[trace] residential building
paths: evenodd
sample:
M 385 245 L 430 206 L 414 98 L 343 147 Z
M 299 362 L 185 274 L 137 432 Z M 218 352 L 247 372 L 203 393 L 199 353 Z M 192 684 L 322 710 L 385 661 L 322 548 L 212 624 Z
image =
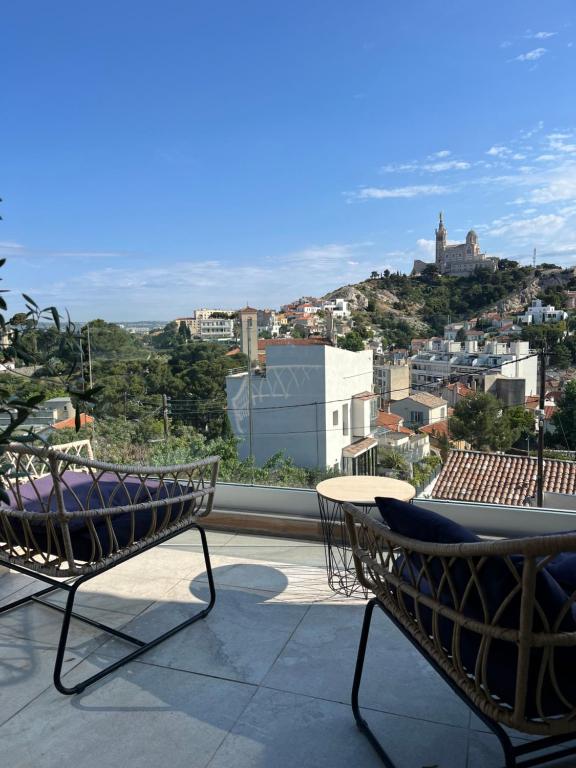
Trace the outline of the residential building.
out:
M 200 335 L 200 320 L 193 317 L 182 317 L 180 318 L 176 318 L 175 322 L 177 323 L 179 327 L 183 324 L 188 328 L 192 337 Z
M 525 313 L 518 316 L 517 320 L 520 324 L 527 325 L 534 325 L 555 322 L 559 322 L 568 318 L 568 313 L 563 310 L 556 310 L 553 305 L 544 305 L 541 299 L 535 299 Z
M 343 299 L 332 299 L 334 300 L 322 301 L 321 308 L 326 311 L 330 311 L 335 318 L 340 319 L 346 319 L 350 317 L 351 313 L 349 306 L 349 302 Z
M 493 271 L 497 270 L 498 258 L 488 256 L 481 251 L 478 241 L 478 234 L 473 230 L 469 230 L 464 243 L 454 244 L 447 244 L 447 232 L 443 220 L 443 215 L 441 211 L 439 218 L 439 225 L 435 232 L 436 236 L 436 258 L 435 263 L 440 273 L 457 276 L 464 276 L 471 275 L 479 267 Z
M 455 382 L 442 386 L 440 389 L 440 394 L 443 399 L 445 399 L 450 407 L 454 407 L 461 400 L 474 394 L 475 390 L 461 382 Z
M 448 404 L 445 400 L 429 393 L 419 392 L 395 402 L 390 403 L 390 411 L 402 417 L 404 421 L 409 427 L 414 428 L 429 424 L 433 424 L 443 419 L 446 419 L 448 415 L 447 408 Z
M 247 306 L 239 311 L 240 321 L 240 344 L 242 353 L 248 356 L 252 363 L 258 363 L 258 337 L 257 316 L 258 310 Z
M 493 341 L 488 342 L 480 349 L 476 341 L 465 342 L 463 346 L 458 342 L 439 340 L 429 339 L 427 347 L 411 357 L 411 385 L 413 389 L 430 389 L 444 385 L 457 378 L 470 385 L 476 382 L 478 389 L 483 390 L 485 375 L 525 379 L 525 395 L 536 395 L 538 390 L 537 373 L 537 355 L 529 350 L 529 343 L 524 341 L 512 341 L 506 344 Z M 491 379 L 490 387 L 495 379 Z
M 566 297 L 566 305 L 567 309 L 576 309 L 576 291 L 570 290 L 564 290 L 564 294 Z
M 537 459 L 512 455 L 452 450 L 435 483 L 431 493 L 433 499 L 528 506 L 536 493 L 537 471 Z M 576 462 L 544 459 L 544 493 L 576 494 Z
M 234 320 L 230 318 L 214 317 L 199 320 L 199 334 L 201 339 L 207 341 L 220 341 L 233 339 L 235 335 L 234 328 Z
M 405 361 L 398 364 L 389 362 L 385 362 L 381 356 L 375 357 L 374 372 L 374 391 L 380 396 L 380 405 L 382 408 L 386 402 L 404 399 L 410 392 L 410 367 Z
M 228 309 L 215 309 L 201 308 L 195 310 L 194 315 L 195 320 L 206 320 L 211 318 L 215 314 L 230 316 L 235 313 Z
M 58 423 L 64 421 L 68 422 L 73 427 L 76 410 L 73 405 L 70 397 L 56 397 L 45 401 L 37 406 L 35 410 L 31 412 L 25 421 L 21 426 L 20 431 L 26 431 L 41 432 L 52 427 Z M 4 428 L 11 423 L 10 413 L 4 412 L 0 414 L 0 428 Z
M 257 310 L 257 326 L 258 336 L 262 333 L 268 333 L 274 337 L 280 335 L 280 324 L 275 311 L 270 309 L 265 309 L 263 310 Z
M 280 450 L 298 465 L 306 467 L 336 468 L 351 474 L 376 472 L 377 440 L 371 435 L 376 427 L 378 398 L 372 391 L 372 351 L 351 352 L 324 344 L 269 344 L 266 348 L 266 369 L 229 375 L 226 380 L 227 400 L 231 425 L 240 442 L 238 450 L 241 459 L 253 455 L 259 466 Z
M 299 346 L 322 345 L 332 346 L 331 342 L 328 338 L 315 336 L 310 336 L 302 339 L 282 338 L 263 339 L 259 338 L 257 342 L 258 348 L 258 361 L 261 366 L 266 365 L 266 350 L 272 346 L 281 346 L 294 345 Z

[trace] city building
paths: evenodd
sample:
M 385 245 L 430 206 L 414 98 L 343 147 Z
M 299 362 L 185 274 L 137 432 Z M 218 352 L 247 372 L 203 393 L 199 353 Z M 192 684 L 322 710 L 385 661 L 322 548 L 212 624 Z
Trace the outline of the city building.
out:
M 349 307 L 349 302 L 343 299 L 332 299 L 334 300 L 323 301 L 321 306 L 323 310 L 331 312 L 334 318 L 343 319 L 349 318 L 351 314 Z
M 576 291 L 570 290 L 564 290 L 564 294 L 566 297 L 566 305 L 567 309 L 576 309 Z
M 529 348 L 529 343 L 525 341 L 513 341 L 506 343 L 493 341 L 487 342 L 481 349 L 475 340 L 463 343 L 434 339 L 428 340 L 427 347 L 411 357 L 411 385 L 413 389 L 425 389 L 429 391 L 437 386 L 438 388 L 456 378 L 471 386 L 475 382 L 478 390 L 484 390 L 484 377 L 492 375 L 490 387 L 498 377 L 517 378 L 525 379 L 525 395 L 536 395 L 538 390 L 537 377 L 537 356 Z
M 517 317 L 517 321 L 521 324 L 526 325 L 535 325 L 555 322 L 559 322 L 568 318 L 568 313 L 563 310 L 556 310 L 553 305 L 544 305 L 541 299 L 535 299 L 525 313 Z
M 477 233 L 472 229 L 467 234 L 465 243 L 447 244 L 447 232 L 441 211 L 439 217 L 439 224 L 435 232 L 436 241 L 435 256 L 435 264 L 439 273 L 461 277 L 471 275 L 478 267 L 492 271 L 496 271 L 499 258 L 487 256 L 480 248 Z M 420 274 L 428 264 L 418 259 L 414 264 L 413 274 Z
M 257 464 L 261 465 L 280 450 L 300 467 L 336 468 L 348 474 L 375 474 L 377 458 L 377 440 L 373 437 L 378 415 L 378 397 L 372 391 L 372 351 L 352 352 L 323 344 L 274 344 L 266 347 L 266 369 L 229 375 L 226 379 L 227 401 L 232 428 L 239 441 L 238 451 L 241 459 L 253 455 Z
M 234 322 L 233 318 L 211 317 L 206 319 L 202 319 L 198 321 L 200 338 L 205 341 L 221 341 L 233 339 L 235 335 L 234 328 Z
M 410 394 L 410 366 L 403 361 L 396 364 L 392 362 L 385 362 L 381 356 L 375 357 L 374 372 L 374 391 L 379 395 L 380 401 L 380 407 L 384 407 L 387 402 L 392 401 L 400 400 Z
M 269 334 L 274 337 L 280 335 L 280 324 L 275 311 L 270 309 L 265 309 L 263 310 L 257 310 L 257 325 L 258 335 L 263 334 Z
M 395 414 L 401 417 L 408 427 L 417 428 L 424 425 L 433 424 L 447 418 L 448 414 L 447 410 L 448 404 L 444 399 L 428 393 L 418 392 L 396 402 L 390 403 L 390 411 Z
M 64 421 L 68 422 L 73 428 L 76 411 L 69 396 L 52 398 L 41 403 L 31 412 L 21 426 L 20 431 L 42 432 L 53 427 L 57 424 Z M 11 416 L 10 411 L 0 412 L 0 429 L 6 428 L 11 422 Z
M 179 328 L 183 324 L 189 329 L 191 337 L 200 336 L 200 320 L 193 317 L 182 317 L 180 318 L 176 318 L 175 322 L 177 323 Z

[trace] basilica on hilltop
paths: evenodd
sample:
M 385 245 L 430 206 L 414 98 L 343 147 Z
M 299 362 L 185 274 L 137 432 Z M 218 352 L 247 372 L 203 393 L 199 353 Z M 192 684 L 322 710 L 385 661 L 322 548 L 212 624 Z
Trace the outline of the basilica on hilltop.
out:
M 440 274 L 456 276 L 469 276 L 479 267 L 492 271 L 497 270 L 498 258 L 488 256 L 480 250 L 477 233 L 473 230 L 468 231 L 465 243 L 447 245 L 447 231 L 444 224 L 442 211 L 439 213 L 439 226 L 435 231 L 435 264 Z M 420 274 L 427 264 L 420 260 L 415 260 L 413 274 Z

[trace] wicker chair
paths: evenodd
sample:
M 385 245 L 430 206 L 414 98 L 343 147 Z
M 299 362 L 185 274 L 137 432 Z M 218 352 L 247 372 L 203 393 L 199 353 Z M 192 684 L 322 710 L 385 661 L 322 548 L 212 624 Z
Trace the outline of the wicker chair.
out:
M 352 706 L 357 725 L 364 732 L 386 766 L 395 766 L 359 711 L 358 697 L 373 608 L 379 607 L 498 738 L 504 752 L 506 768 L 535 765 L 575 753 L 576 747 L 557 746 L 576 737 L 576 622 L 574 618 L 575 591 L 558 590 L 562 600 L 549 599 L 548 567 L 559 553 L 576 553 L 576 533 L 460 544 L 428 543 L 399 535 L 351 504 L 344 504 L 346 523 L 358 579 L 374 595 L 366 607 L 353 685 Z M 503 726 L 542 737 L 514 747 Z M 532 754 L 556 746 L 555 752 L 536 756 Z
M 186 465 L 157 467 L 116 465 L 94 460 L 88 440 L 52 447 L 12 444 L 3 457 L 13 466 L 2 478 L 11 503 L 0 505 L 0 565 L 38 579 L 50 586 L 0 607 L 0 614 L 34 601 L 64 613 L 54 670 L 54 685 L 63 694 L 77 693 L 103 677 L 209 613 L 215 603 L 215 592 L 205 531 L 198 524 L 199 519 L 209 514 L 212 508 L 219 463 L 219 457 L 212 457 Z M 191 528 L 198 529 L 202 545 L 211 598 L 204 608 L 183 622 L 151 641 L 146 642 L 74 612 L 74 602 L 78 589 L 92 578 Z M 136 650 L 72 687 L 65 686 L 60 679 L 71 616 L 136 646 Z M 41 597 L 57 590 L 68 592 L 65 607 L 42 601 Z

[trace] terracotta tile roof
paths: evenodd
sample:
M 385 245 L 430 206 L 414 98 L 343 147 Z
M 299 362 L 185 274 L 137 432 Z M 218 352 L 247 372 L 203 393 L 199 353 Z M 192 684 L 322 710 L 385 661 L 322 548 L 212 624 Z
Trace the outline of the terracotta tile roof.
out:
M 474 394 L 474 390 L 461 382 L 455 382 L 450 384 L 447 384 L 445 388 L 451 391 L 456 391 L 457 394 L 463 397 L 470 396 Z
M 378 426 L 387 427 L 396 431 L 394 428 L 399 426 L 403 420 L 401 416 L 395 414 L 380 410 L 377 417 L 377 422 Z
M 405 399 L 410 399 L 418 403 L 426 406 L 432 408 L 436 408 L 445 405 L 447 405 L 447 401 L 442 398 L 436 396 L 429 393 L 422 392 L 418 392 L 411 395 Z
M 363 439 L 348 446 L 343 449 L 343 454 L 348 457 L 353 457 L 357 456 L 378 445 L 378 441 L 374 438 L 367 437 Z
M 554 405 L 545 405 L 544 410 L 545 417 L 544 415 L 545 420 L 550 420 L 558 408 Z
M 444 435 L 449 436 L 448 419 L 440 420 L 432 424 L 424 425 L 418 427 L 419 431 L 432 436 L 440 436 Z
M 526 396 L 525 401 L 525 406 L 527 409 L 531 409 L 533 410 L 538 408 L 539 406 L 539 397 L 537 396 Z
M 436 481 L 432 494 L 433 498 L 515 505 L 525 505 L 525 498 L 536 496 L 537 462 L 536 458 L 458 450 L 454 450 L 450 454 Z M 544 491 L 571 494 L 576 493 L 576 462 L 544 459 Z
M 73 417 L 57 422 L 52 425 L 54 429 L 60 430 L 61 429 L 75 428 L 75 419 L 76 418 Z M 81 426 L 85 426 L 93 423 L 95 419 L 91 416 L 86 414 L 80 414 L 80 422 Z

